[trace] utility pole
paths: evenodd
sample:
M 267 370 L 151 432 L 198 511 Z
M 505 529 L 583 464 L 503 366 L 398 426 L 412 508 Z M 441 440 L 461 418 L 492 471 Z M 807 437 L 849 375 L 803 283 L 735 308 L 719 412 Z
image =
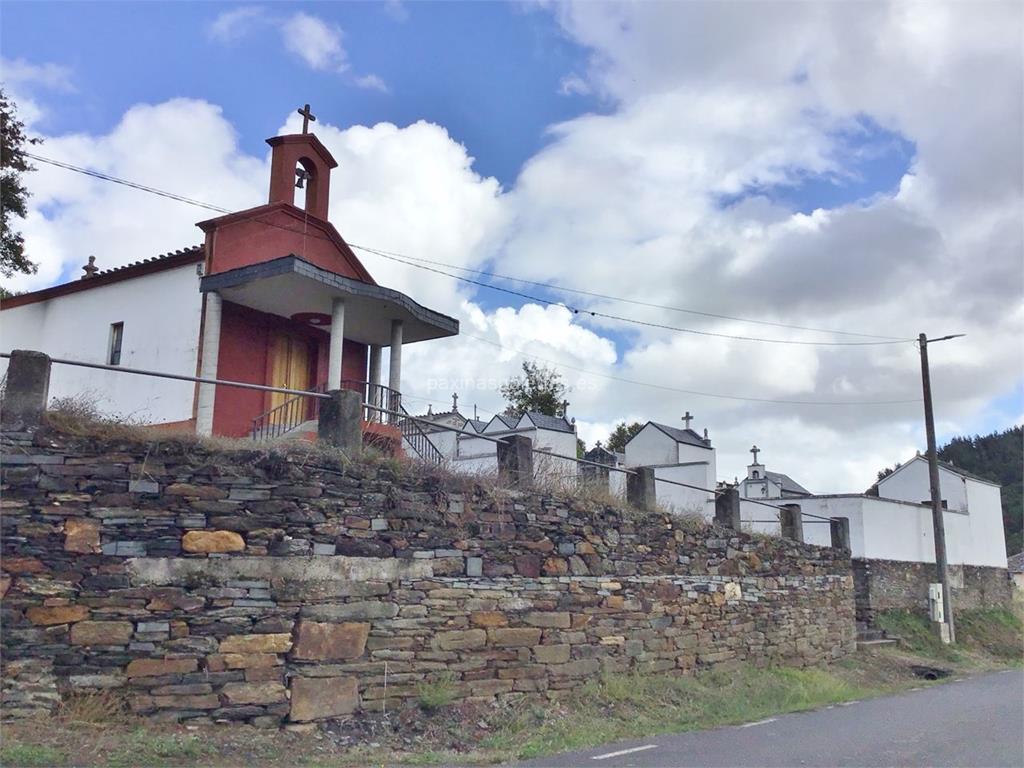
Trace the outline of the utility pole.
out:
M 948 629 L 948 643 L 955 643 L 955 632 L 953 610 L 950 596 L 943 512 L 941 500 L 940 480 L 938 463 L 927 346 L 929 341 L 925 333 L 920 333 L 919 338 L 927 447 L 935 552 L 938 580 L 941 585 L 943 605 L 943 617 Z M 964 334 L 956 334 L 931 340 L 933 343 L 959 337 Z

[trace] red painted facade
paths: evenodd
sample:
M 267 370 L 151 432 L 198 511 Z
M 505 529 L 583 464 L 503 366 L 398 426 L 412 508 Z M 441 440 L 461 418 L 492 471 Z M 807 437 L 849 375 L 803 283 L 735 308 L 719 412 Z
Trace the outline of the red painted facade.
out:
M 218 378 L 257 384 L 269 384 L 271 364 L 269 354 L 271 333 L 278 330 L 307 339 L 310 345 L 310 367 L 311 387 L 327 381 L 329 335 L 320 329 L 230 303 L 224 302 L 222 312 L 220 349 L 218 360 Z M 232 437 L 243 437 L 251 434 L 253 420 L 271 408 L 271 395 L 267 392 L 222 386 L 217 388 L 214 409 L 214 434 Z M 365 382 L 367 371 L 367 346 L 346 339 L 343 352 L 342 379 Z
M 373 284 L 373 278 L 327 219 L 330 172 L 337 164 L 323 145 L 310 133 L 271 138 L 268 143 L 273 146 L 269 204 L 198 223 L 206 234 L 205 274 L 214 274 L 269 261 L 293 254 L 321 268 L 346 277 Z M 309 341 L 309 387 L 315 387 L 328 381 L 329 333 L 314 326 L 224 301 L 222 312 L 218 372 L 220 379 L 272 385 L 272 340 L 278 330 Z M 221 386 L 216 389 L 213 422 L 213 434 L 243 438 L 251 433 L 253 420 L 271 409 L 271 393 Z M 367 380 L 367 346 L 346 339 L 343 347 L 342 378 L 357 381 Z M 307 174 L 304 183 L 306 194 L 305 211 L 294 206 L 297 165 Z

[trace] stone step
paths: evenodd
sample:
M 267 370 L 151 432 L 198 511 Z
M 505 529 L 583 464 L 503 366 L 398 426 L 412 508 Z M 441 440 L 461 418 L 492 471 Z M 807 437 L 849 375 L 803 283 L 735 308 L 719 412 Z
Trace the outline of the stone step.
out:
M 888 636 L 884 630 L 874 629 L 866 629 L 864 630 L 858 630 L 857 637 L 858 641 L 867 641 L 884 639 Z
M 884 646 L 892 645 L 895 646 L 899 646 L 899 639 L 886 637 L 886 638 L 863 640 L 859 639 L 855 642 L 858 650 L 865 648 Z

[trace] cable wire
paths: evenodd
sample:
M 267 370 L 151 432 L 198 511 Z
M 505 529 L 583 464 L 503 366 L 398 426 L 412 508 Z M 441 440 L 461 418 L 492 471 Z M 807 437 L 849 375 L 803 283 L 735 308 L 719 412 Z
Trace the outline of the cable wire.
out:
M 546 286 L 550 288 L 680 312 L 687 312 L 705 316 L 819 332 L 875 338 L 875 341 L 825 341 L 778 339 L 713 332 L 658 323 L 592 310 L 582 309 L 510 289 L 432 268 L 416 262 L 439 263 L 407 256 L 400 257 L 391 252 L 364 246 L 348 244 L 352 247 L 411 267 L 428 270 L 465 283 L 512 295 L 549 306 L 564 306 L 576 314 L 583 312 L 595 317 L 653 328 L 708 337 L 750 342 L 807 346 L 873 346 L 906 343 L 914 340 L 894 337 L 883 337 L 867 334 L 819 329 L 746 319 L 642 302 L 574 289 Z M 230 213 L 228 209 L 96 171 L 44 157 L 33 153 L 22 152 L 25 157 L 93 177 L 221 213 Z M 544 284 L 507 276 L 497 276 L 502 278 L 537 285 Z M 271 222 L 263 221 L 263 223 L 291 231 L 297 231 Z M 314 234 L 310 236 L 328 239 L 324 236 Z M 490 275 L 480 270 L 466 270 Z
M 350 247 L 383 256 L 384 255 L 430 264 L 488 277 L 516 282 L 562 292 L 571 293 L 640 306 L 719 319 L 805 331 L 897 341 L 907 340 L 899 337 L 826 329 L 746 318 L 648 302 L 538 281 L 447 263 L 352 243 L 348 243 Z

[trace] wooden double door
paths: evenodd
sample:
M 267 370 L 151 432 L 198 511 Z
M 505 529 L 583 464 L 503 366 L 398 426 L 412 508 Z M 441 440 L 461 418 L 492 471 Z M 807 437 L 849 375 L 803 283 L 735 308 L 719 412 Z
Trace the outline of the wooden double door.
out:
M 282 331 L 272 331 L 269 340 L 269 386 L 305 391 L 311 390 L 315 385 L 313 381 L 313 374 L 315 359 L 315 347 L 311 340 L 302 336 Z M 272 411 L 270 418 L 271 423 L 280 424 L 299 415 L 311 413 L 311 399 L 302 397 L 290 407 Z M 275 409 L 297 396 L 273 391 L 270 395 L 270 409 Z

